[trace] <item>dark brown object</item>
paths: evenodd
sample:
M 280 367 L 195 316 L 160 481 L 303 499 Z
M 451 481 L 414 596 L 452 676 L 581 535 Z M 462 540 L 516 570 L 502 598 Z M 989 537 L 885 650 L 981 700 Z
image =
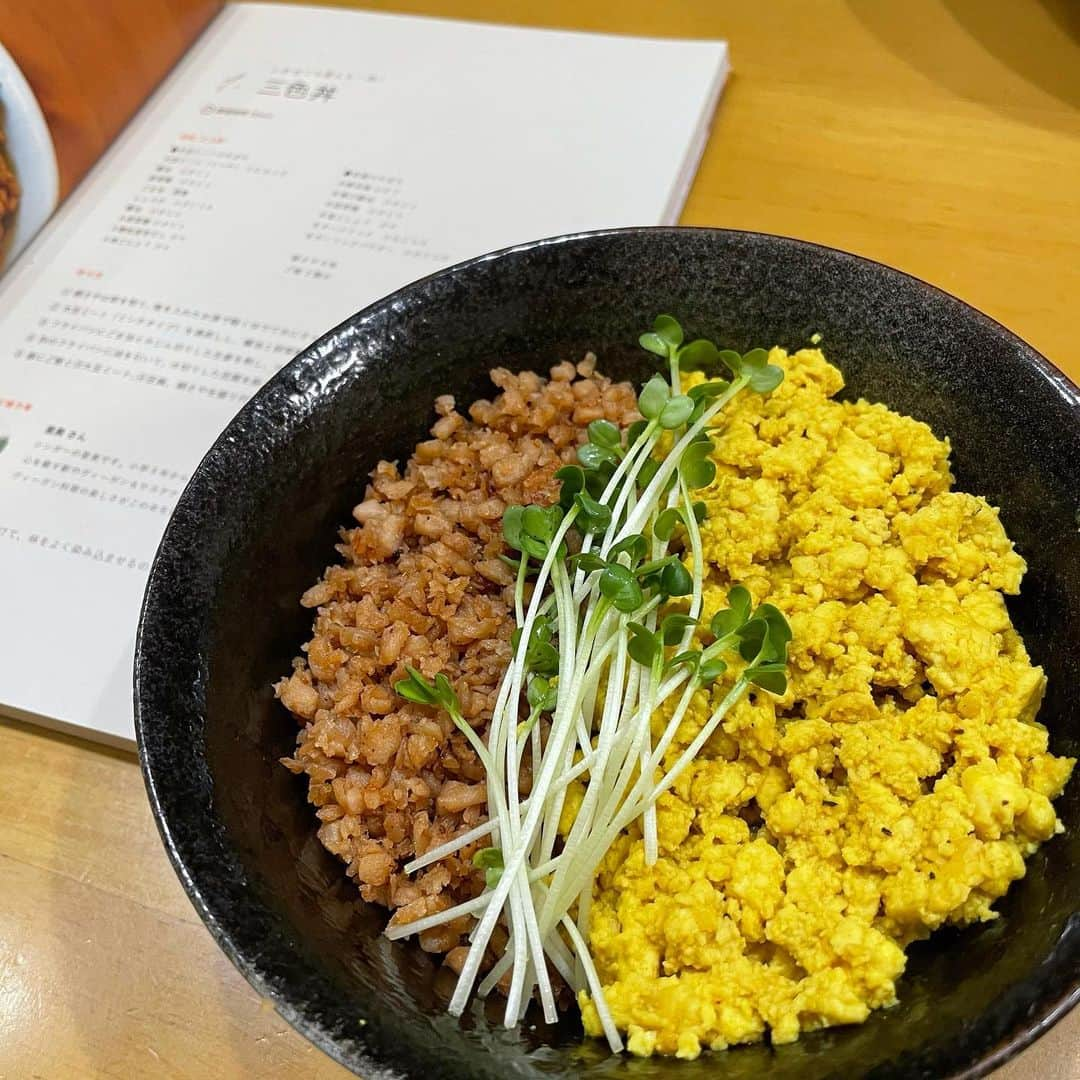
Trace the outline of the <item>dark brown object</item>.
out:
M 353 516 L 360 525 L 343 533 L 338 550 L 343 558 L 303 595 L 303 606 L 317 609 L 313 635 L 291 675 L 276 686 L 279 697 L 303 725 L 294 756 L 282 760 L 292 771 L 308 775 L 308 800 L 317 807 L 319 840 L 345 863 L 363 898 L 395 910 L 394 922 L 414 921 L 478 894 L 484 883 L 470 856 L 488 841 L 478 841 L 410 877 L 401 871 L 404 863 L 484 822 L 487 812 L 483 765 L 446 713 L 406 702 L 393 691 L 411 665 L 431 680 L 441 671 L 454 685 L 466 721 L 485 734 L 510 652 L 515 577 L 499 556 L 506 553 L 501 519 L 507 504 L 551 503 L 559 491 L 554 472 L 573 458 L 589 421 L 605 418 L 623 427 L 639 417 L 633 387 L 595 375 L 593 356 L 578 364 L 560 363 L 546 380 L 532 372 L 493 371 L 490 378 L 501 391 L 493 401 L 476 401 L 463 416 L 449 395 L 437 399 L 432 438 L 418 444 L 404 468 L 380 461 Z M 472 920 L 464 919 L 419 934 L 424 951 L 443 954 L 459 945 Z M 521 794 L 530 790 L 527 759 Z

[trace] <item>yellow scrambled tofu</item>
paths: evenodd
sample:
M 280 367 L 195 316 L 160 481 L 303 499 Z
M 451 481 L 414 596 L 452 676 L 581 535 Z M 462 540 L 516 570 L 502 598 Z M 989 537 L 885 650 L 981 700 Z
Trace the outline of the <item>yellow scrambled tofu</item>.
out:
M 739 582 L 786 613 L 793 632 L 788 693 L 781 700 L 761 691 L 743 699 L 658 807 L 660 858 L 647 868 L 639 833 L 622 835 L 601 866 L 595 890 L 590 941 L 609 1006 L 633 1053 L 696 1057 L 702 1050 L 762 1040 L 793 1042 L 803 1030 L 864 1021 L 872 1009 L 894 1005 L 907 944 L 943 925 L 993 920 L 992 905 L 1025 870 L 1024 858 L 1061 828 L 1050 800 L 1061 792 L 1075 762 L 1048 753 L 1046 729 L 1035 719 L 1046 681 L 1011 624 L 1002 594 L 1016 594 L 1025 566 L 986 500 L 950 490 L 949 447 L 924 424 L 875 404 L 831 401 L 843 379 L 817 349 L 770 356 L 788 375 L 772 396 L 743 395 L 715 433 L 717 478 L 704 495 L 710 513 L 702 528 L 707 571 L 705 616 L 726 605 L 727 589 Z M 671 761 L 689 743 L 727 687 L 700 694 L 669 753 Z M 586 1030 L 601 1034 L 596 1010 L 584 993 L 581 1002 Z

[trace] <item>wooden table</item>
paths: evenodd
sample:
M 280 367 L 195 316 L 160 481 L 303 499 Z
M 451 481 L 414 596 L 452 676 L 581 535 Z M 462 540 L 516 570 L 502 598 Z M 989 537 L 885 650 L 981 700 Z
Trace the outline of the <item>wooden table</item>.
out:
M 469 18 L 642 34 L 723 37 L 730 40 L 735 69 L 683 221 L 758 229 L 805 237 L 874 257 L 941 285 L 1004 322 L 1080 380 L 1075 340 L 1080 281 L 1080 16 L 1073 0 L 817 0 L 530 0 L 395 0 L 370 6 Z M 213 943 L 179 887 L 158 841 L 134 757 L 11 723 L 0 723 L 0 1077 L 299 1076 L 312 1080 L 346 1075 L 261 1003 Z M 1080 1010 L 1000 1073 L 999 1080 L 1080 1078 Z M 36 18 L 49 8 L 71 6 L 71 0 L 37 0 Z M 180 12 L 184 0 L 171 0 L 162 6 Z

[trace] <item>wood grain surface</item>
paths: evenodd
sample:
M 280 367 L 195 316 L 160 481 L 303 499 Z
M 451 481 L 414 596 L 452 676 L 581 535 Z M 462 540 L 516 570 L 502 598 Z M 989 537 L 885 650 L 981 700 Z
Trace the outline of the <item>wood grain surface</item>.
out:
M 0 42 L 13 56 L 33 88 L 51 129 L 59 166 L 61 199 L 66 196 L 103 152 L 150 93 L 222 6 L 221 0 L 0 0 Z
M 671 0 L 400 0 L 368 7 L 475 19 L 637 34 L 726 37 L 736 71 L 725 93 L 683 222 L 767 230 L 810 239 L 871 256 L 943 286 L 1013 328 L 1078 380 L 1080 363 L 1075 343 L 1080 274 L 1080 7 L 1072 0 Z M 345 1073 L 265 1008 L 215 945 L 187 901 L 161 849 L 133 756 L 0 721 L 0 1077 L 345 1077 Z M 67 180 L 77 177 L 127 117 L 142 91 L 116 92 L 117 64 L 138 64 L 147 90 L 213 6 L 189 0 L 0 0 L 0 37 L 12 48 L 12 18 L 32 13 L 41 55 L 18 60 L 37 85 L 55 129 Z M 1080 1080 L 1080 1009 L 997 1075 L 997 1080 Z

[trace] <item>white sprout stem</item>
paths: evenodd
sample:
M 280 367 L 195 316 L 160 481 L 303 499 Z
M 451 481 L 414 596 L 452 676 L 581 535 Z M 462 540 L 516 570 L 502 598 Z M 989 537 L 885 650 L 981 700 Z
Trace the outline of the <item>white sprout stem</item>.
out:
M 585 695 L 586 688 L 590 683 L 594 691 L 601 676 L 604 664 L 618 644 L 618 639 L 613 637 L 605 645 L 596 658 L 587 677 L 584 671 L 574 673 L 575 700 L 579 702 Z M 555 795 L 555 802 L 541 832 L 541 858 L 547 857 L 553 849 L 566 793 L 566 786 L 562 785 Z M 585 644 L 580 651 L 582 669 L 590 657 L 590 650 L 596 639 L 596 632 L 603 620 L 596 620 L 594 611 L 594 618 L 589 620 L 589 625 L 596 623 L 596 627 L 591 634 L 587 631 Z M 577 705 L 575 721 L 580 723 L 581 717 L 580 704 Z
M 652 452 L 659 442 L 662 431 L 658 428 L 652 432 L 644 432 L 635 446 L 640 445 L 644 448 L 627 475 L 626 482 L 620 491 L 612 510 L 612 524 L 605 533 L 599 551 L 601 557 L 605 558 L 618 538 L 618 526 L 620 521 L 624 522 L 629 515 L 630 503 L 636 505 L 640 501 L 637 497 L 637 479 L 646 462 L 652 459 Z
M 622 1042 L 587 945 L 596 868 L 620 831 L 641 816 L 646 861 L 658 858 L 657 800 L 673 785 L 749 684 L 741 677 L 672 766 L 656 779 L 701 682 L 687 665 L 665 673 L 662 647 L 649 667 L 627 661 L 628 622 L 638 619 L 650 633 L 657 633 L 659 593 L 630 613 L 618 612 L 600 590 L 601 573 L 578 567 L 570 574 L 558 551 L 581 508 L 575 503 L 562 518 L 538 570 L 532 592 L 526 604 L 527 557 L 523 554 L 515 585 L 514 608 L 521 638 L 500 684 L 482 760 L 487 770 L 488 803 L 494 818 L 408 863 L 410 872 L 432 864 L 489 835 L 502 847 L 502 868 L 493 886 L 474 899 L 391 931 L 396 938 L 468 915 L 478 919 L 469 936 L 471 944 L 449 1005 L 451 1015 L 461 1015 L 476 983 L 497 923 L 507 921 L 508 947 L 478 984 L 483 995 L 510 976 L 503 1021 L 516 1025 L 537 990 L 547 1019 L 556 1019 L 549 964 L 576 990 L 588 989 L 612 1050 L 621 1050 Z M 612 515 L 602 534 L 585 532 L 580 550 L 606 558 L 618 543 L 655 523 L 660 506 L 682 506 L 691 566 L 690 618 L 696 622 L 703 607 L 703 545 L 688 484 L 681 475 L 669 490 L 686 450 L 719 411 L 749 384 L 747 375 L 739 375 L 677 439 L 640 493 L 637 481 L 663 435 L 658 420 L 651 420 L 614 468 L 600 498 Z M 519 706 L 527 675 L 526 653 L 539 615 L 553 607 L 559 657 L 554 710 L 542 731 L 534 705 L 527 730 L 519 726 Z M 558 855 L 553 854 L 570 783 L 587 774 L 583 797 Z M 652 716 L 677 692 L 680 696 L 658 741 L 653 739 Z M 531 756 L 532 789 L 522 800 L 520 782 L 526 743 Z M 669 545 L 652 531 L 652 561 L 664 558 Z M 677 357 L 670 354 L 673 394 L 682 392 Z M 681 648 L 688 648 L 694 634 L 693 623 L 682 633 Z M 723 645 L 719 642 L 700 653 L 703 658 Z M 635 567 L 629 556 L 621 555 L 621 565 Z
M 693 425 L 689 427 L 665 458 L 643 494 L 634 512 L 629 516 L 615 539 L 616 543 L 628 536 L 640 531 L 648 517 L 649 507 L 653 506 L 665 488 L 668 481 L 681 462 L 683 454 L 695 437 L 704 430 L 710 420 L 749 384 L 746 376 L 738 376 L 723 394 L 714 399 L 713 403 Z
M 556 969 L 568 985 L 573 985 L 573 959 L 568 948 L 558 934 L 549 934 L 545 939 L 545 946 L 548 950 L 548 955 Z M 499 982 L 510 966 L 512 959 L 510 953 L 504 953 L 477 987 L 478 996 L 486 997 Z M 543 885 L 539 881 L 536 885 L 537 892 L 542 896 L 546 895 Z
M 725 696 L 717 708 L 674 764 L 646 797 L 654 802 L 672 786 L 722 721 L 730 709 L 748 688 L 749 683 L 740 676 Z M 635 806 L 623 811 L 616 820 L 625 822 L 619 826 L 619 831 L 635 819 Z M 659 766 L 660 762 L 654 755 L 654 768 Z
M 603 1030 L 613 1053 L 622 1052 L 623 1044 L 616 1025 L 608 1007 L 601 983 L 585 941 L 572 921 L 564 915 L 561 921 L 574 945 L 576 955 L 582 963 L 598 1016 Z
M 615 694 L 609 692 L 602 717 L 597 743 L 597 764 L 581 805 L 564 843 L 564 847 L 572 847 L 577 837 L 586 829 L 591 818 L 594 806 L 600 796 L 601 783 L 599 781 L 603 774 L 612 739 L 614 735 L 617 718 L 615 711 L 618 700 Z M 545 835 L 545 853 L 551 850 L 548 844 L 553 846 L 556 832 L 552 828 L 550 839 Z M 613 638 L 613 642 L 621 642 L 624 630 L 617 637 Z
M 692 678 L 687 684 L 682 695 L 673 712 L 670 720 L 653 750 L 652 759 L 646 767 L 654 771 L 658 762 L 662 761 L 671 742 L 674 738 L 696 693 L 700 688 L 700 684 Z
M 649 694 L 647 710 L 649 721 L 645 728 L 639 756 L 639 773 L 643 776 L 648 768 L 652 751 L 651 740 L 651 718 L 655 709 L 656 692 L 661 673 L 655 666 L 649 673 Z M 658 861 L 658 824 L 655 804 L 649 804 L 643 815 L 642 828 L 645 863 L 651 867 Z M 661 557 L 667 546 L 666 542 L 657 537 L 654 529 L 653 534 L 652 552 L 654 560 Z M 678 488 L 673 488 L 667 495 L 667 508 L 675 507 L 684 484 L 680 475 Z M 672 365 L 673 392 L 678 393 L 678 366 L 673 356 Z M 650 629 L 655 630 L 655 618 L 647 624 Z M 654 526 L 657 516 L 654 512 L 649 524 Z
M 527 577 L 528 557 L 522 551 L 519 563 L 518 571 L 515 581 L 515 591 L 514 596 L 516 625 L 520 625 L 524 620 L 524 591 Z
M 652 751 L 651 719 L 655 711 L 658 686 L 661 675 L 662 653 L 657 656 L 648 672 L 646 687 L 646 703 L 643 711 L 645 720 L 642 726 L 641 744 L 638 753 L 639 774 L 643 774 L 647 768 Z M 654 866 L 658 857 L 658 831 L 655 807 L 651 805 L 644 811 L 642 826 L 646 866 Z M 653 612 L 646 623 L 647 628 L 655 632 L 656 628 L 656 616 Z
M 654 802 L 672 786 L 722 721 L 730 709 L 745 691 L 749 684 L 740 677 L 735 683 L 691 742 L 658 783 L 654 783 L 644 796 L 636 802 L 631 798 L 626 799 L 610 827 L 612 839 L 640 815 L 646 802 Z M 653 769 L 659 767 L 661 759 L 655 751 L 652 763 Z
M 521 882 L 516 881 L 509 895 L 511 930 L 508 943 L 513 953 L 513 971 L 510 989 L 507 995 L 505 1020 L 509 1024 L 514 1022 L 510 1017 L 516 1018 L 523 991 L 524 980 L 530 957 L 535 965 L 538 949 L 542 958 L 542 947 L 526 882 L 524 893 Z M 507 786 L 506 799 L 509 805 L 516 806 L 520 801 L 519 785 L 520 777 L 521 747 L 516 735 L 505 740 L 506 773 Z M 507 828 L 500 838 L 503 847 L 517 845 L 520 823 L 519 814 L 509 814 Z M 542 1004 L 546 1020 L 556 1016 L 554 997 L 549 983 L 541 978 L 540 985 Z M 516 713 L 504 719 L 504 730 L 510 731 L 516 718 Z M 499 782 L 490 783 L 493 774 L 489 772 L 489 789 L 502 795 Z M 560 564 L 556 561 L 552 568 L 552 581 L 557 578 Z M 524 651 L 528 644 L 524 638 L 519 644 L 519 651 Z M 510 701 L 515 702 L 519 699 L 511 694 Z
M 448 911 L 439 912 L 406 923 L 392 924 L 383 932 L 389 940 L 398 940 L 443 924 L 453 919 L 472 914 L 486 907 L 490 898 L 490 893 L 481 893 L 477 897 L 459 904 L 449 910 L 455 913 L 451 917 Z
M 508 862 L 504 859 L 504 868 L 489 905 L 475 930 L 473 943 L 461 972 L 448 1008 L 451 1015 L 461 1015 L 476 979 L 488 943 L 515 877 L 522 872 L 526 855 L 531 847 L 534 834 L 540 822 L 540 813 L 546 793 L 554 778 L 555 763 L 559 760 L 573 726 L 573 718 L 564 716 L 567 710 L 557 706 L 549 736 L 549 745 L 543 759 L 539 777 L 534 778 L 533 798 L 520 832 L 521 841 L 515 847 Z M 541 569 L 541 577 L 552 560 L 574 516 L 572 508 L 557 532 L 547 559 Z M 527 642 L 531 629 L 530 617 L 539 600 L 539 592 L 543 584 L 539 579 L 522 634 L 522 643 Z M 494 778 L 489 778 L 489 790 Z M 511 677 L 514 673 L 515 664 L 511 669 Z M 571 701 L 575 708 L 580 703 Z M 541 975 L 546 978 L 546 971 L 541 971 Z
M 414 859 L 403 867 L 404 874 L 412 874 L 453 854 L 472 843 L 483 838 L 491 833 L 497 827 L 494 818 L 489 820 L 434 848 L 430 849 L 421 856 Z
M 654 751 L 647 771 L 638 773 L 637 782 L 623 800 L 621 792 L 616 795 L 609 794 L 605 802 L 608 811 L 597 815 L 602 824 L 603 852 L 609 848 L 613 839 L 641 813 L 649 800 L 653 806 L 667 788 L 655 785 L 651 797 L 645 794 L 649 778 L 657 769 L 681 722 L 698 687 L 697 681 L 689 681 L 661 740 Z M 592 882 L 592 868 L 584 874 L 585 886 L 581 882 L 582 875 L 579 868 L 565 858 L 557 871 L 549 892 L 549 905 L 541 912 L 540 925 L 544 932 L 569 904 L 566 896 L 578 893 Z M 706 726 L 710 734 L 740 694 L 730 692 Z M 617 815 L 626 819 L 616 828 L 609 823 Z M 588 850 L 594 847 L 587 839 L 577 850 Z M 625 814 L 627 805 L 635 808 L 633 813 Z M 677 779 L 677 772 L 667 785 L 668 786 Z
M 621 483 L 625 490 L 634 487 L 634 481 L 644 462 L 650 456 L 657 439 L 656 434 L 658 425 L 655 420 L 650 422 L 637 441 L 628 450 L 617 466 L 603 490 L 599 501 L 606 504 Z M 594 543 L 594 534 L 590 533 L 583 536 L 581 549 L 583 553 L 591 551 Z M 574 578 L 575 595 L 589 574 L 579 569 Z M 616 516 L 613 509 L 613 522 Z
M 689 616 L 696 621 L 700 616 L 703 604 L 703 579 L 704 575 L 703 552 L 701 533 L 693 508 L 693 500 L 685 481 L 680 477 L 679 484 L 682 500 L 687 533 L 690 540 L 693 588 Z M 693 633 L 693 628 L 688 626 L 680 648 L 685 649 L 688 645 Z
M 489 820 L 426 852 L 421 856 L 406 864 L 403 868 L 404 873 L 411 874 L 455 853 L 468 845 L 489 835 L 496 826 L 496 821 Z M 589 771 L 595 760 L 595 755 L 591 755 L 578 762 L 557 781 L 558 786 L 565 787 Z M 521 804 L 522 809 L 527 808 L 529 800 L 525 799 Z
M 448 909 L 409 922 L 391 925 L 384 933 L 390 940 L 397 940 L 441 925 L 481 910 L 490 902 L 491 893 L 485 891 L 477 896 Z M 540 881 L 556 869 L 562 856 L 559 856 L 530 871 L 530 880 Z

